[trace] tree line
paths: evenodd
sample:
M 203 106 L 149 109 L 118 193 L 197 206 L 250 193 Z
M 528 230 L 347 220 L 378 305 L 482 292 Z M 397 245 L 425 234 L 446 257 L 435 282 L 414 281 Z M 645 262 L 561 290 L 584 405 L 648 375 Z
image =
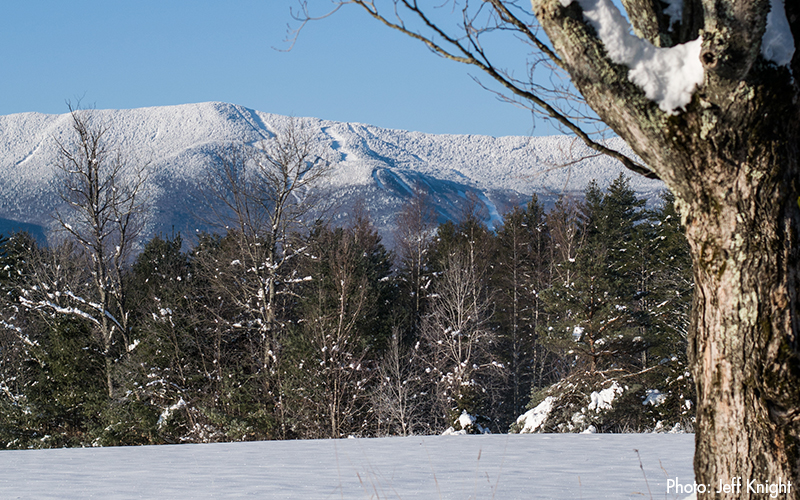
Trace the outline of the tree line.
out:
M 103 142 L 104 127 L 89 112 L 72 110 L 76 140 L 60 145 L 64 211 L 57 216 L 65 234 L 60 243 L 44 247 L 23 232 L 1 239 L 0 368 L 0 448 L 19 448 L 423 434 L 453 430 L 471 432 L 519 430 L 516 417 L 550 397 L 554 408 L 541 431 L 639 431 L 692 423 L 694 388 L 686 369 L 686 342 L 692 291 L 691 261 L 671 196 L 649 210 L 621 175 L 605 191 L 593 182 L 579 200 L 563 196 L 548 212 L 536 198 L 504 215 L 502 227 L 489 231 L 477 202 L 469 203 L 460 220 L 440 223 L 423 189 L 414 194 L 399 213 L 393 250 L 384 246 L 365 209 L 357 207 L 349 224 L 339 228 L 308 215 L 315 203 L 313 185 L 333 163 L 302 123 L 292 122 L 260 145 L 220 147 L 206 179 L 209 215 L 221 230 L 202 233 L 189 245 L 180 234 L 154 236 L 138 250 L 135 243 L 145 211 L 145 168 L 131 170 Z M 613 388 L 619 397 L 610 405 L 595 404 L 599 394 Z

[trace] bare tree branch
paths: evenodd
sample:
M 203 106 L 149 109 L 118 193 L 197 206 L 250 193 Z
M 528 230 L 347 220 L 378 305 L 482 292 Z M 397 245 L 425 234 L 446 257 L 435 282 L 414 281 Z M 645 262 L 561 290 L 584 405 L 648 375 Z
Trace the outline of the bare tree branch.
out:
M 558 68 L 565 69 L 565 63 L 552 49 L 550 45 L 537 36 L 532 27 L 535 20 L 523 21 L 514 11 L 515 2 L 506 2 L 499 0 L 478 1 L 478 7 L 472 7 L 469 0 L 465 0 L 461 9 L 461 20 L 458 34 L 451 34 L 427 14 L 428 7 L 421 7 L 416 0 L 391 0 L 393 19 L 384 13 L 374 0 L 343 0 L 338 2 L 334 10 L 323 16 L 314 17 L 310 15 L 306 3 L 302 4 L 302 14 L 295 16 L 302 24 L 296 33 L 309 21 L 328 16 L 346 4 L 354 4 L 360 7 L 375 19 L 387 26 L 423 43 L 436 54 L 447 59 L 477 67 L 514 96 L 530 104 L 534 109 L 576 135 L 590 148 L 616 159 L 629 169 L 650 179 L 659 179 L 651 169 L 622 153 L 612 149 L 593 139 L 590 134 L 565 112 L 554 105 L 552 95 L 547 95 L 542 88 L 530 82 L 526 83 L 514 78 L 506 71 L 496 66 L 480 38 L 484 35 L 498 31 L 509 31 L 517 34 L 527 41 L 542 55 Z M 418 25 L 419 29 L 412 27 L 404 18 L 405 13 Z M 460 2 L 453 2 L 453 9 L 457 8 Z

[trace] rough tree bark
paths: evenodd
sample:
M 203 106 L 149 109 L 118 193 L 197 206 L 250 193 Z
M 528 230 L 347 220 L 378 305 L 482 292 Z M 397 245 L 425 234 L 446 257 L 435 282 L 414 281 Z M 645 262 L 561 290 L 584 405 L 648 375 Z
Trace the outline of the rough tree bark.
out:
M 604 20 L 591 20 L 587 13 L 598 8 L 617 10 L 609 0 L 531 0 L 534 19 L 527 18 L 522 0 L 452 0 L 452 11 L 461 17 L 459 32 L 454 35 L 437 11 L 412 0 L 346 0 L 338 4 L 355 3 L 379 21 L 423 42 L 438 55 L 477 67 L 517 97 L 577 135 L 590 147 L 619 159 L 631 170 L 663 180 L 675 195 L 693 255 L 696 290 L 689 351 L 698 393 L 695 468 L 697 482 L 712 491 L 704 497 L 761 498 L 747 487 L 749 480 L 770 484 L 792 481 L 791 497 L 797 498 L 800 479 L 800 385 L 798 295 L 800 255 L 800 185 L 798 161 L 798 83 L 792 75 L 800 74 L 800 55 L 794 49 L 800 33 L 800 3 L 780 0 L 623 0 L 636 36 L 656 47 L 670 48 L 701 38 L 700 52 L 686 51 L 682 57 L 702 63 L 702 77 L 684 105 L 663 109 L 628 78 L 634 74 L 601 39 Z M 567 105 L 559 107 L 554 91 L 516 78 L 493 65 L 479 37 L 511 29 L 534 48 L 533 66 L 545 59 L 568 75 L 586 102 L 632 149 L 645 163 L 608 150 L 582 129 Z M 780 46 L 793 50 L 782 63 L 761 50 L 769 13 L 786 15 L 789 27 Z M 719 485 L 739 477 L 746 483 L 739 492 L 715 493 Z M 538 26 L 546 31 L 550 44 L 539 38 Z
M 683 111 L 664 112 L 628 79 L 628 67 L 611 62 L 603 43 L 583 16 L 582 2 L 565 6 L 557 0 L 533 0 L 534 13 L 565 62 L 574 84 L 605 123 L 618 133 L 675 194 L 693 256 L 696 287 L 689 352 L 698 393 L 695 469 L 697 483 L 712 486 L 707 497 L 760 498 L 747 487 L 729 494 L 715 492 L 720 485 L 737 479 L 773 484 L 800 479 L 798 440 L 800 409 L 800 365 L 798 361 L 798 273 L 800 218 L 798 175 L 798 88 L 790 73 L 799 70 L 796 55 L 789 68 L 770 63 L 761 55 L 761 39 L 765 30 L 770 1 L 687 2 L 683 23 L 702 27 L 702 31 L 687 30 L 672 43 L 685 42 L 702 34 L 703 81 Z M 787 5 L 787 13 L 796 39 L 800 26 L 794 6 Z M 626 3 L 654 7 L 661 3 L 639 0 Z M 701 18 L 687 19 L 688 12 Z

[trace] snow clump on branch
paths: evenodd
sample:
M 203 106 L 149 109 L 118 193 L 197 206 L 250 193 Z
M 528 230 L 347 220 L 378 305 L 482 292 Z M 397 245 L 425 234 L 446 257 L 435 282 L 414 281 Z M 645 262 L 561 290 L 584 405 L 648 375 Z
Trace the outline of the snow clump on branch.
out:
M 674 115 L 679 108 L 683 108 L 690 102 L 695 88 L 703 83 L 704 71 L 700 58 L 702 38 L 668 48 L 660 48 L 632 34 L 630 25 L 611 0 L 577 0 L 582 9 L 585 18 L 597 32 L 606 49 L 610 59 L 615 63 L 629 67 L 628 79 L 643 90 L 647 98 L 658 104 L 661 110 Z M 560 0 L 564 7 L 569 6 L 573 0 Z
M 762 38 L 761 53 L 764 58 L 775 63 L 779 66 L 789 66 L 794 54 L 795 46 L 793 37 L 787 17 L 785 9 L 785 2 L 782 0 L 771 0 L 770 5 L 770 10 L 767 16 L 767 24 L 765 32 Z

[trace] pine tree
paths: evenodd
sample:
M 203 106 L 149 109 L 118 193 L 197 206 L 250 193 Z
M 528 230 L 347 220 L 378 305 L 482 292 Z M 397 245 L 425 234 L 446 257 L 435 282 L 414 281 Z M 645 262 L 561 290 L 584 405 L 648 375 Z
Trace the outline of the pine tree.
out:
M 644 347 L 638 334 L 637 319 L 632 308 L 636 290 L 631 257 L 633 253 L 636 225 L 643 217 L 640 209 L 645 201 L 637 199 L 626 178 L 620 177 L 614 181 L 605 195 L 593 181 L 587 189 L 582 210 L 584 233 L 582 244 L 576 253 L 575 262 L 569 262 L 564 265 L 572 270 L 569 282 L 556 282 L 551 292 L 550 304 L 556 309 L 554 328 L 563 335 L 573 339 L 578 369 L 593 372 L 614 367 L 627 367 L 635 363 L 638 352 Z
M 554 266 L 555 276 L 551 287 L 543 294 L 549 321 L 546 345 L 560 354 L 567 365 L 566 378 L 549 389 L 547 393 L 558 398 L 559 417 L 554 419 L 560 430 L 582 430 L 590 424 L 601 430 L 620 429 L 631 421 L 605 411 L 602 418 L 574 417 L 589 407 L 590 395 L 603 389 L 612 390 L 612 381 L 640 368 L 641 354 L 647 346 L 639 330 L 642 317 L 634 308 L 637 288 L 634 260 L 638 227 L 644 216 L 642 209 L 645 202 L 637 198 L 627 179 L 621 176 L 613 182 L 604 194 L 594 181 L 588 187 L 578 212 L 570 212 L 564 203 L 553 216 L 560 226 L 558 242 L 562 260 Z M 619 389 L 627 397 L 633 397 L 624 389 Z M 533 398 L 542 398 L 538 392 Z
M 554 267 L 557 274 L 550 289 L 543 295 L 549 315 L 547 346 L 560 352 L 570 363 L 568 375 L 546 391 L 532 392 L 531 405 L 537 405 L 546 395 L 555 398 L 554 409 L 543 429 L 561 431 L 579 431 L 591 426 L 602 431 L 653 429 L 690 422 L 693 396 L 685 362 L 685 338 L 677 332 L 685 332 L 688 305 L 685 301 L 690 292 L 691 269 L 677 219 L 669 199 L 656 211 L 646 211 L 625 177 L 619 176 L 604 193 L 594 182 L 587 189 L 579 212 L 565 218 L 570 212 L 557 205 L 549 220 L 560 221 L 562 227 L 575 227 L 580 243 L 573 254 Z M 607 398 L 614 399 L 609 405 L 598 403 Z
M 689 248 L 674 203 L 674 197 L 665 191 L 660 205 L 649 212 L 647 222 L 641 226 L 641 268 L 637 306 L 646 320 L 643 324 L 642 334 L 648 346 L 642 363 L 645 373 L 641 378 L 648 408 L 646 425 L 668 428 L 678 425 L 685 427 L 693 425 L 695 398 L 694 384 L 688 368 L 687 343 L 692 297 L 694 286 Z
M 148 241 L 125 277 L 128 282 L 135 326 L 129 361 L 124 364 L 128 375 L 123 386 L 134 395 L 140 405 L 148 405 L 159 418 L 152 424 L 151 432 L 164 442 L 203 441 L 195 432 L 197 420 L 203 420 L 202 415 L 205 400 L 209 399 L 209 385 L 205 347 L 197 335 L 198 313 L 194 295 L 193 280 L 188 254 L 182 250 L 183 240 L 179 233 L 170 237 L 158 235 Z

